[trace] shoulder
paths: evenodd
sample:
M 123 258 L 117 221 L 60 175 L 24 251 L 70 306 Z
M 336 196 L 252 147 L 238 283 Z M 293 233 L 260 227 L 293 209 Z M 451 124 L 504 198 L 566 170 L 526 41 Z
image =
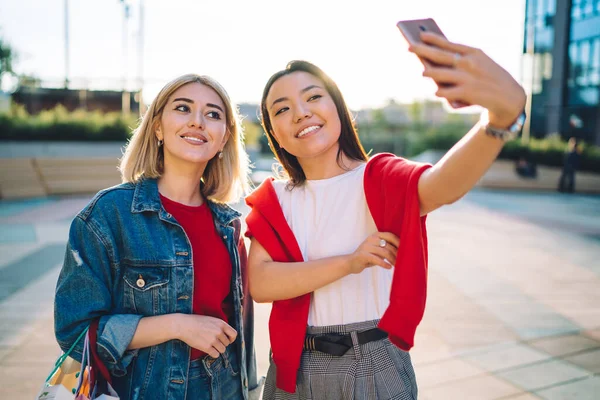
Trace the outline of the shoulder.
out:
M 117 209 L 121 209 L 126 206 L 129 211 L 133 200 L 136 184 L 134 183 L 123 183 L 112 187 L 104 189 L 98 192 L 83 209 L 76 215 L 83 220 L 87 220 L 98 214 L 103 214 L 108 211 L 113 212 Z
M 369 159 L 366 169 L 365 174 L 369 176 L 376 176 L 392 174 L 397 175 L 409 175 L 416 170 L 429 168 L 431 164 L 412 161 L 402 157 L 399 157 L 390 153 L 379 153 Z

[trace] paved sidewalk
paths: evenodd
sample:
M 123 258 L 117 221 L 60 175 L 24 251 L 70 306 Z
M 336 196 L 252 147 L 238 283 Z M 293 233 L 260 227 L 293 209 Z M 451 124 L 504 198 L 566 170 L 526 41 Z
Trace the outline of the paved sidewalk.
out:
M 600 391 L 600 197 L 475 191 L 456 204 L 433 213 L 428 220 L 430 248 L 429 296 L 425 317 L 417 332 L 415 348 L 411 351 L 419 385 L 419 399 L 598 399 Z M 0 399 L 33 399 L 59 352 L 53 336 L 52 306 L 54 287 L 62 259 L 70 220 L 90 197 L 68 198 L 37 199 L 20 202 L 0 202 L 0 367 Z M 259 372 L 265 374 L 268 366 L 268 339 L 267 326 L 269 305 L 257 305 L 256 333 Z

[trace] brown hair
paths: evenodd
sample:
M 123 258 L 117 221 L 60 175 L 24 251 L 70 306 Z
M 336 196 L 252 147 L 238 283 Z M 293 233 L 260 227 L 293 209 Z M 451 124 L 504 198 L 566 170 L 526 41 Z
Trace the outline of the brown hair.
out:
M 341 124 L 341 130 L 339 140 L 339 148 L 337 156 L 338 165 L 341 165 L 342 154 L 352 160 L 367 161 L 368 157 L 358 137 L 357 130 L 352 119 L 351 114 L 341 93 L 335 82 L 319 68 L 310 62 L 299 60 L 295 60 L 288 63 L 285 69 L 277 72 L 271 76 L 264 88 L 260 106 L 262 125 L 266 133 L 270 147 L 279 162 L 283 167 L 289 178 L 291 186 L 301 185 L 306 181 L 306 177 L 296 157 L 279 146 L 274 136 L 273 129 L 269 115 L 266 100 L 272 85 L 281 77 L 300 71 L 308 73 L 321 80 L 324 84 L 325 88 L 334 101 Z

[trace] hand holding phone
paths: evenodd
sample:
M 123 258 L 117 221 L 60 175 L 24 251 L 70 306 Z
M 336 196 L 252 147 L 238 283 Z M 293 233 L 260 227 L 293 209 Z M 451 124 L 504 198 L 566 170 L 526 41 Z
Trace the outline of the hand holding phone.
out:
M 422 44 L 423 42 L 420 37 L 421 32 L 431 32 L 439 35 L 445 38 L 446 37 L 433 19 L 429 18 L 428 19 L 408 20 L 398 21 L 397 26 L 409 44 L 410 45 Z M 432 66 L 438 65 L 426 59 L 419 57 L 422 63 L 427 67 Z
M 437 24 L 433 19 L 429 18 L 428 19 L 406 20 L 399 21 L 396 25 L 405 38 L 409 45 L 424 44 L 420 36 L 422 32 L 429 32 L 434 33 L 446 38 L 444 34 Z M 440 65 L 424 58 L 418 57 L 426 68 L 431 67 L 439 67 Z M 454 101 L 449 103 L 455 109 L 469 106 L 470 105 L 462 102 Z M 450 87 L 453 85 L 435 82 L 440 87 Z M 441 67 L 451 68 L 452 67 L 442 66 Z

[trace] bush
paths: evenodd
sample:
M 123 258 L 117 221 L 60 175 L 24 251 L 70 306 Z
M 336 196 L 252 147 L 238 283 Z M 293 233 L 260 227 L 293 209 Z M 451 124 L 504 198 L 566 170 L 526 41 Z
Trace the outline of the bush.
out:
M 53 109 L 44 111 L 36 115 L 29 115 L 23 107 L 14 104 L 8 112 L 0 115 L 0 140 L 30 141 L 34 140 L 63 141 L 127 141 L 138 122 L 137 118 L 134 114 L 124 115 L 118 112 L 108 113 L 102 113 L 98 111 L 92 111 L 78 110 L 70 112 L 60 105 Z
M 515 160 L 522 156 L 526 157 L 539 165 L 543 165 L 557 167 L 562 167 L 567 149 L 567 143 L 558 138 L 536 139 L 534 138 L 529 140 L 529 144 L 525 144 L 520 140 L 516 140 L 506 144 L 500 154 L 500 158 Z M 600 173 L 600 148 L 592 145 L 584 145 L 579 170 L 584 171 Z
M 419 126 L 415 125 L 408 130 L 393 132 L 392 136 L 405 135 L 405 144 L 403 154 L 410 158 L 428 150 L 447 151 L 458 142 L 471 127 L 461 122 L 450 122 L 436 127 Z M 522 155 L 539 165 L 562 167 L 567 149 L 567 143 L 556 136 L 544 139 L 531 138 L 526 145 L 520 140 L 507 142 L 498 158 L 516 160 Z M 600 173 L 600 147 L 589 145 L 583 145 L 583 151 L 579 170 Z M 384 148 L 386 143 L 393 144 L 389 138 L 387 142 L 379 142 L 379 148 Z

